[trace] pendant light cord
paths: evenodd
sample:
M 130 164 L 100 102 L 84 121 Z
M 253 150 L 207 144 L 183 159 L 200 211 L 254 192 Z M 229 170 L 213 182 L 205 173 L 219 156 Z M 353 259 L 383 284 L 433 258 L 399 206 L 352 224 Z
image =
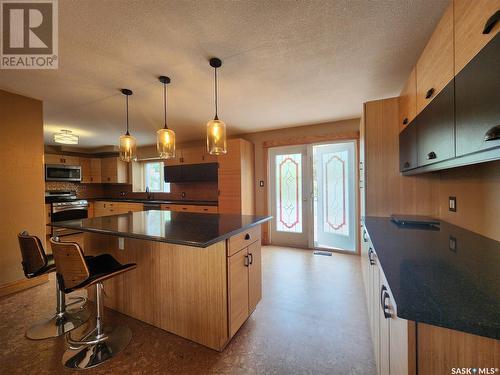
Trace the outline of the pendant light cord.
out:
M 164 129 L 168 129 L 167 122 L 167 100 L 166 91 L 167 91 L 166 87 L 166 83 L 164 81 L 163 86 L 163 90 L 164 108 Z
M 128 101 L 128 95 L 126 95 L 126 126 L 127 128 L 126 135 L 130 135 L 129 130 L 129 118 Z
M 215 86 L 215 115 L 214 120 L 218 120 L 218 92 L 217 72 L 217 68 L 214 68 L 215 82 L 214 80 Z

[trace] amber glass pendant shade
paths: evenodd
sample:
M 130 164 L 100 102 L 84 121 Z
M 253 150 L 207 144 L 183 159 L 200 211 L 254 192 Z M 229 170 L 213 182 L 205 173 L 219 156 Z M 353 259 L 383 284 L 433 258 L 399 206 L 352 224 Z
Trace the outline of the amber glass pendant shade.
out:
M 207 122 L 207 149 L 209 154 L 214 155 L 221 155 L 226 154 L 227 150 L 226 145 L 226 125 L 223 121 L 216 119 Z
M 176 148 L 175 141 L 175 133 L 172 129 L 164 128 L 157 131 L 157 151 L 160 158 L 165 159 L 170 159 L 175 158 L 175 152 Z

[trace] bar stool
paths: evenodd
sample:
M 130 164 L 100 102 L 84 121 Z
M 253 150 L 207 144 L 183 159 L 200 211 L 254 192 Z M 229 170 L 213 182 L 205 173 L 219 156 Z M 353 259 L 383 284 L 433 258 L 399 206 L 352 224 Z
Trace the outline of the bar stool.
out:
M 61 242 L 56 238 L 50 238 L 56 266 L 56 274 L 65 294 L 76 290 L 96 285 L 96 296 L 95 300 L 96 310 L 96 322 L 95 327 L 79 340 L 73 339 L 69 333 L 66 337 L 70 348 L 63 354 L 62 364 L 68 368 L 85 369 L 94 367 L 113 357 L 125 348 L 131 340 L 132 333 L 128 327 L 120 326 L 111 327 L 103 325 L 103 302 L 102 298 L 103 288 L 103 281 L 136 268 L 136 264 L 121 264 L 109 254 L 103 254 L 88 259 L 84 258 L 82 250 L 77 243 Z
M 85 307 L 86 299 L 81 297 L 75 298 L 70 298 L 76 301 L 66 305 L 65 295 L 62 291 L 59 283 L 56 279 L 57 302 L 56 313 L 50 318 L 44 321 L 37 323 L 28 329 L 25 334 L 27 338 L 37 340 L 60 336 L 84 324 L 90 317 L 91 311 Z M 22 265 L 24 273 L 27 278 L 33 278 L 38 276 L 55 272 L 55 266 L 52 254 L 46 254 L 39 238 L 28 234 L 25 230 L 17 236 L 18 237 L 22 258 Z M 68 309 L 71 305 L 77 308 L 73 310 Z

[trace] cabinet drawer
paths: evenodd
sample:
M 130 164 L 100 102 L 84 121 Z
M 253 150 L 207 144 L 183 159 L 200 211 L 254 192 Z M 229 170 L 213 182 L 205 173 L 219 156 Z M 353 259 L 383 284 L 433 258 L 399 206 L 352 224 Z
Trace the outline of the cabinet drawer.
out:
M 192 208 L 194 212 L 205 213 L 217 213 L 217 206 L 193 206 L 193 208 Z
M 260 241 L 261 233 L 261 229 L 260 225 L 258 225 L 242 232 L 228 239 L 228 257 L 234 254 L 243 248 L 251 244 L 256 241 Z

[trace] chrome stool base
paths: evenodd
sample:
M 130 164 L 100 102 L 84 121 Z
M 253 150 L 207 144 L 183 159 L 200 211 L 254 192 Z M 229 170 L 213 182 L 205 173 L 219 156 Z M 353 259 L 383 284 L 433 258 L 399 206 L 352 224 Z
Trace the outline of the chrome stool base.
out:
M 103 328 L 101 334 L 97 333 L 97 328 L 86 335 L 82 340 L 79 347 L 78 341 L 73 340 L 68 337 L 71 349 L 67 349 L 62 358 L 62 363 L 65 367 L 73 369 L 88 369 L 99 365 L 115 356 L 123 350 L 130 343 L 132 336 L 132 331 L 127 327 L 119 326 Z M 86 344 L 92 342 L 92 344 Z
M 84 308 L 77 310 L 69 310 L 55 315 L 46 321 L 36 324 L 28 329 L 26 332 L 26 337 L 33 340 L 38 340 L 61 336 L 85 323 L 91 317 L 91 310 Z

